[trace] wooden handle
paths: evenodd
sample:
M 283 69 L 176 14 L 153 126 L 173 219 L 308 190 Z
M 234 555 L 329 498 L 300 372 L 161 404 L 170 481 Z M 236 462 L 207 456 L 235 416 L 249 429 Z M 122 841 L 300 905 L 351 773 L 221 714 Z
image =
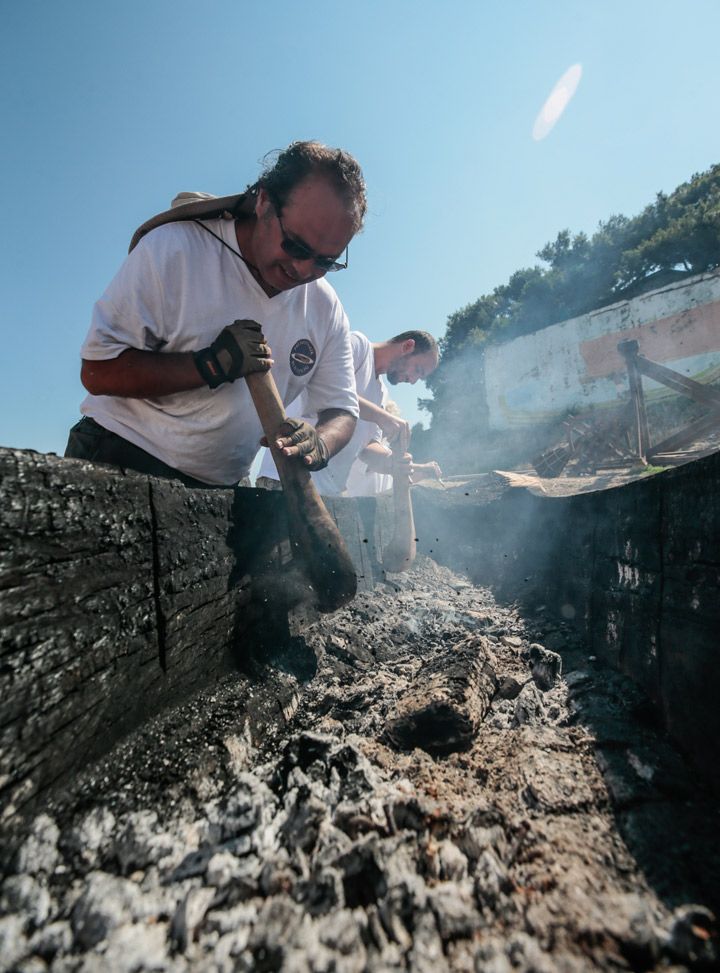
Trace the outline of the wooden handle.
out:
M 410 568 L 415 559 L 416 553 L 415 529 L 409 480 L 393 476 L 394 534 L 383 554 L 383 568 L 390 573 L 399 573 Z M 409 433 L 403 432 L 392 448 L 394 458 L 402 458 L 407 451 L 409 444 Z
M 322 611 L 333 611 L 348 603 L 356 595 L 357 577 L 354 565 L 338 529 L 322 501 L 308 471 L 295 459 L 288 459 L 271 444 L 271 451 L 285 495 L 288 508 L 290 537 L 294 553 L 305 562 L 311 584 L 316 594 L 318 608 Z M 254 372 L 245 378 L 268 443 L 273 444 L 286 417 L 284 407 L 270 372 Z

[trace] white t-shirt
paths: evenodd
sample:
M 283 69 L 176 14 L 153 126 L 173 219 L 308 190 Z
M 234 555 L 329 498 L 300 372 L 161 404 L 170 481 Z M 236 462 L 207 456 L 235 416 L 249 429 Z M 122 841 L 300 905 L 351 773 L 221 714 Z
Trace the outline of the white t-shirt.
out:
M 359 452 L 372 441 L 379 441 L 381 436 L 380 429 L 374 422 L 359 419 L 349 443 L 332 458 L 326 468 L 312 473 L 313 480 L 320 494 L 327 496 L 340 495 L 345 489 L 351 467 Z M 357 394 L 377 405 L 381 404 L 383 396 L 383 387 L 375 372 L 374 354 L 371 342 L 365 335 L 354 330 L 350 335 Z M 318 417 L 304 395 L 287 414 L 301 416 L 315 425 Z M 271 453 L 267 449 L 258 475 L 278 479 L 278 475 Z
M 358 455 L 352 464 L 347 480 L 345 492 L 348 497 L 359 497 L 374 496 L 392 489 L 393 483 L 393 477 L 389 474 L 382 474 L 369 469 L 364 460 Z M 381 406 L 384 408 L 389 396 L 388 390 L 381 378 L 382 394 Z M 389 443 L 383 435 L 378 441 L 389 450 Z
M 242 260 L 194 222 L 178 222 L 156 228 L 140 240 L 94 308 L 91 326 L 80 353 L 85 360 L 112 360 L 129 348 L 158 352 L 190 352 L 209 346 L 224 326 L 240 318 L 258 321 L 273 353 L 272 375 L 285 406 L 303 392 L 312 411 L 337 408 L 358 416 L 347 317 L 335 292 L 324 279 L 267 297 Z M 148 399 L 88 395 L 81 406 L 81 412 L 175 468 L 209 484 L 233 484 L 248 473 L 263 432 L 245 381 L 240 379 L 212 390 L 207 387 Z M 234 249 L 238 250 L 233 221 L 218 219 L 205 222 Z

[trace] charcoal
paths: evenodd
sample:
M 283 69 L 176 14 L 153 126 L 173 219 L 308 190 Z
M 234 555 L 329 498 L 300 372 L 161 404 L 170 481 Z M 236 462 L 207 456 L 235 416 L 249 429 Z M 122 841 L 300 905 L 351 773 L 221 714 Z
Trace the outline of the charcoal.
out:
M 513 726 L 529 725 L 534 726 L 541 725 L 545 722 L 546 713 L 541 694 L 533 682 L 524 686 L 515 703 L 513 714 Z
M 353 644 L 333 636 L 327 639 L 324 650 L 348 665 L 368 664 L 374 661 L 374 657 L 371 651 L 358 642 Z
M 327 915 L 317 922 L 316 929 L 320 943 L 339 955 L 341 968 L 359 973 L 365 969 L 366 959 L 365 941 L 368 935 L 368 922 L 365 912 L 359 909 L 351 910 L 340 907 L 331 915 Z
M 199 925 L 203 920 L 217 893 L 212 887 L 191 888 L 178 906 L 172 920 L 170 935 L 181 952 L 186 952 L 189 945 L 193 940 Z
M 507 871 L 503 866 L 497 856 L 491 848 L 487 848 L 479 854 L 475 870 L 475 878 L 474 893 L 480 905 L 491 910 L 495 910 L 503 894 L 507 894 L 512 887 L 508 877 Z
M 30 951 L 48 961 L 54 959 L 57 954 L 69 952 L 73 944 L 73 937 L 72 928 L 69 922 L 65 920 L 60 920 L 46 925 L 37 931 L 32 937 L 29 944 Z
M 338 859 L 337 864 L 343 875 L 344 900 L 349 908 L 364 907 L 376 903 L 385 895 L 387 884 L 383 868 L 383 858 L 375 835 L 371 835 L 367 840 L 360 841 Z
M 555 630 L 568 674 L 563 682 L 559 652 L 534 624 L 441 566 L 419 558 L 411 572 L 306 625 L 303 650 L 318 658 L 317 673 L 274 727 L 255 737 L 255 727 L 231 721 L 245 686 L 230 680 L 131 738 L 97 770 L 78 781 L 78 805 L 51 806 L 31 824 L 0 897 L 0 973 L 250 973 L 288 969 L 296 973 L 347 973 L 403 971 L 503 973 L 584 973 L 586 969 L 703 970 L 717 965 L 717 880 L 716 805 L 699 803 L 682 759 L 641 714 L 643 696 L 620 676 L 589 665 L 563 627 Z M 176 746 L 175 732 L 193 724 L 193 746 Z M 448 717 L 423 729 L 419 713 L 443 714 Z M 698 902 L 671 911 L 666 902 Z
M 439 932 L 444 941 L 461 937 L 469 939 L 480 925 L 480 918 L 472 900 L 471 888 L 468 883 L 444 882 L 429 891 L 429 903 L 435 915 Z
M 106 943 L 101 957 L 92 966 L 86 963 L 82 973 L 144 973 L 151 970 L 156 971 L 168 970 L 170 966 L 168 954 L 166 930 L 162 926 L 130 924 L 121 926 L 113 930 Z
M 445 973 L 449 968 L 444 954 L 442 940 L 431 911 L 426 910 L 418 918 L 413 931 L 412 945 L 408 955 L 408 967 L 415 973 Z
M 708 908 L 698 905 L 691 904 L 678 907 L 667 922 L 664 945 L 667 952 L 673 959 L 699 969 L 717 969 L 720 962 L 720 931 L 714 914 Z
M 3 883 L 0 899 L 0 910 L 24 915 L 30 924 L 34 927 L 39 926 L 46 922 L 51 912 L 52 903 L 48 890 L 39 882 L 28 874 L 11 876 Z
M 279 860 L 267 862 L 263 867 L 260 877 L 260 890 L 262 894 L 268 897 L 292 893 L 295 885 L 298 880 L 298 873 L 291 867 L 289 862 L 279 858 Z
M 293 888 L 293 899 L 305 909 L 310 915 L 317 916 L 336 911 L 344 906 L 344 895 L 342 875 L 337 869 L 323 868 L 314 872 L 309 878 L 298 881 Z
M 47 973 L 48 968 L 47 964 L 41 957 L 35 956 L 30 956 L 19 962 L 12 973 Z
M 506 945 L 506 954 L 510 960 L 513 970 L 518 970 L 524 973 L 557 973 L 553 960 L 546 954 L 535 940 L 521 932 L 515 934 Z
M 24 933 L 27 920 L 22 914 L 13 914 L 0 917 L 0 971 L 4 973 L 11 970 L 28 952 L 28 942 Z
M 310 945 L 313 938 L 310 932 L 309 919 L 300 906 L 282 895 L 266 901 L 260 911 L 249 940 L 248 947 L 253 959 L 255 969 L 259 971 L 267 971 L 296 968 L 294 960 L 302 964 L 297 969 L 310 969 L 304 959 L 297 955 L 299 947 Z
M 252 847 L 251 836 L 243 835 L 235 839 L 219 844 L 207 846 L 188 853 L 165 877 L 165 882 L 181 882 L 185 880 L 205 875 L 209 864 L 213 857 L 224 852 L 239 857 L 250 854 Z
M 72 857 L 78 866 L 90 869 L 96 869 L 104 863 L 115 837 L 116 819 L 110 808 L 101 806 L 92 809 L 73 827 L 63 834 L 61 842 L 64 851 Z
M 305 770 L 313 761 L 320 760 L 323 764 L 333 745 L 333 739 L 325 735 L 306 731 L 292 738 L 285 750 L 281 764 L 281 772 L 285 780 L 292 768 L 297 766 Z
M 262 863 L 257 856 L 251 855 L 239 858 L 226 848 L 217 852 L 209 859 L 205 873 L 205 880 L 208 885 L 217 888 L 222 888 L 232 884 L 233 897 L 248 898 L 257 892 L 262 867 Z
M 487 827 L 470 823 L 460 833 L 457 840 L 459 847 L 471 861 L 477 861 L 485 850 L 493 850 L 501 859 L 506 854 L 507 842 L 505 831 L 498 825 Z
M 171 836 L 159 831 L 157 812 L 144 810 L 126 815 L 117 822 L 118 834 L 115 844 L 115 851 L 122 873 L 127 874 L 134 869 L 143 869 L 158 862 L 162 858 L 172 854 L 175 849 L 175 842 Z
M 48 814 L 41 814 L 34 820 L 29 834 L 17 853 L 16 868 L 17 872 L 32 875 L 51 875 L 59 860 L 58 842 L 60 832 L 54 820 Z
M 316 844 L 320 828 L 327 814 L 327 806 L 323 800 L 315 795 L 307 788 L 302 787 L 293 789 L 288 796 L 288 819 L 281 833 L 283 841 L 287 847 L 298 848 L 305 852 L 311 852 Z
M 500 699 L 513 700 L 518 696 L 522 689 L 523 683 L 511 676 L 506 676 L 499 680 L 497 695 Z
M 127 880 L 101 872 L 94 872 L 89 875 L 83 892 L 73 909 L 72 922 L 76 943 L 82 947 L 93 946 L 106 938 L 113 929 L 127 922 L 131 922 L 141 910 L 141 892 L 135 884 Z
M 558 653 L 550 650 L 537 643 L 530 644 L 528 653 L 532 677 L 539 689 L 546 692 L 552 689 L 560 678 L 562 670 L 562 658 Z

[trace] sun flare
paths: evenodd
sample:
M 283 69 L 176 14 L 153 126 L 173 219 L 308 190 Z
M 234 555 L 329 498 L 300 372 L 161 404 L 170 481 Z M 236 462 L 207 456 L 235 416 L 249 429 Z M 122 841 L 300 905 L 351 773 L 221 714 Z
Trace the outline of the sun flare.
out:
M 532 136 L 534 140 L 539 141 L 543 139 L 548 135 L 560 118 L 574 95 L 576 91 L 582 75 L 582 65 L 578 63 L 570 67 L 557 82 L 542 107 L 533 125 Z

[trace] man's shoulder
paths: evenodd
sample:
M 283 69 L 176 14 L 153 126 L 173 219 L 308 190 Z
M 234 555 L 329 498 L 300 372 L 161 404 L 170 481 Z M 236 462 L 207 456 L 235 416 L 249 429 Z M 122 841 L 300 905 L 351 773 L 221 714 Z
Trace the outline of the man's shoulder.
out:
M 354 366 L 356 373 L 363 368 L 364 363 L 368 363 L 372 353 L 372 346 L 369 340 L 363 333 L 354 330 L 350 332 L 350 337 Z
M 143 236 L 135 249 L 142 252 L 164 254 L 192 249 L 202 240 L 203 230 L 194 220 L 182 220 L 158 226 Z M 205 221 L 212 229 L 215 221 Z
M 351 341 L 354 347 L 363 354 L 367 354 L 371 352 L 372 348 L 372 344 L 365 334 L 359 331 L 353 329 L 350 333 Z
M 293 289 L 293 291 L 305 291 L 308 308 L 312 310 L 314 314 L 321 315 L 326 322 L 337 324 L 343 324 L 346 320 L 344 309 L 335 289 L 324 278 L 312 282 L 301 288 Z

